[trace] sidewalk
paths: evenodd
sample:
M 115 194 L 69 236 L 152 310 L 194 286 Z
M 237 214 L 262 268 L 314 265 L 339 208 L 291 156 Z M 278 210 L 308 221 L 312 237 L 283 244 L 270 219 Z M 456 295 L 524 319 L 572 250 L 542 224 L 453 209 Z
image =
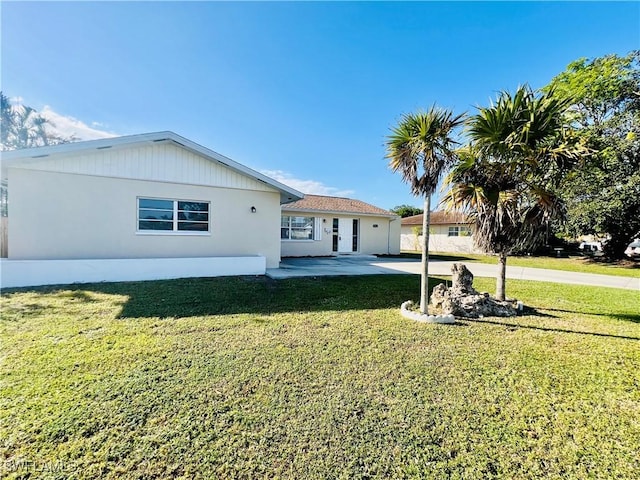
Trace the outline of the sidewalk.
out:
M 412 259 L 380 258 L 373 256 L 363 255 L 361 256 L 348 256 L 313 258 L 288 258 L 283 260 L 278 269 L 267 269 L 266 275 L 275 279 L 299 277 L 309 277 L 339 275 L 403 274 L 420 274 L 420 261 Z M 507 265 L 506 278 L 514 279 L 553 282 L 558 283 L 596 286 L 635 290 L 640 293 L 640 278 L 636 278 L 532 268 L 512 266 Z M 497 265 L 474 263 L 458 262 L 466 265 L 476 277 L 495 277 L 497 273 Z M 445 261 L 429 261 L 429 275 L 450 275 L 453 262 Z

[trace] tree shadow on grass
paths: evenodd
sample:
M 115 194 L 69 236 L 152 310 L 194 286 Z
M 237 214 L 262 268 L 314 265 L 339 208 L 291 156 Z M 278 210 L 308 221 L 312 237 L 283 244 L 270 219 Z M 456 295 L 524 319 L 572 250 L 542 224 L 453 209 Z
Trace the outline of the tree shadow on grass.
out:
M 640 323 L 640 314 L 616 313 L 609 312 L 601 313 L 594 312 L 590 311 L 577 311 L 561 309 L 551 308 L 547 308 L 546 310 L 558 312 L 569 313 L 585 314 L 597 316 L 603 316 L 615 318 L 615 319 L 625 321 L 629 321 L 635 323 Z
M 559 333 L 565 333 L 601 337 L 640 341 L 640 337 L 609 334 L 605 333 L 581 331 L 551 327 L 536 326 L 530 325 L 525 325 L 498 320 L 491 320 L 484 318 L 480 319 L 464 319 L 472 322 L 483 323 L 508 327 L 513 330 L 520 329 L 525 329 Z
M 118 318 L 130 318 L 171 317 L 175 318 L 237 314 L 254 314 L 267 315 L 275 313 L 332 311 L 337 310 L 367 310 L 397 308 L 406 300 L 419 298 L 420 278 L 414 275 L 375 275 L 302 278 L 276 280 L 263 276 L 200 278 L 138 282 L 125 282 L 43 287 L 28 290 L 80 299 L 91 297 L 81 292 L 91 292 L 127 296 Z M 430 290 L 442 281 L 436 279 L 430 279 Z M 28 289 L 15 289 L 19 292 Z
M 99 301 L 86 292 L 92 292 L 123 296 L 128 298 L 122 305 L 118 318 L 124 319 L 147 318 L 175 318 L 237 314 L 267 315 L 276 313 L 396 309 L 406 300 L 415 300 L 419 298 L 420 276 L 408 274 L 404 275 L 375 275 L 302 278 L 275 280 L 262 276 L 199 278 L 138 282 L 127 282 L 55 286 L 12 290 L 18 293 L 22 291 L 33 291 L 56 295 L 73 301 L 88 302 Z M 525 327 L 515 324 L 511 325 L 498 320 L 493 323 L 520 328 L 531 328 L 569 333 L 588 334 L 592 333 L 542 327 Z M 602 315 L 640 323 L 640 315 L 610 312 Z M 524 313 L 530 316 L 559 318 L 555 315 L 528 308 Z M 35 306 L 17 314 L 23 316 L 39 313 Z M 444 281 L 438 278 L 430 278 L 430 290 Z M 592 335 L 636 339 L 638 338 L 593 333 Z M 593 315 L 590 311 L 572 313 Z M 543 309 L 547 311 L 567 312 L 563 310 Z M 491 322 L 485 319 L 480 321 Z

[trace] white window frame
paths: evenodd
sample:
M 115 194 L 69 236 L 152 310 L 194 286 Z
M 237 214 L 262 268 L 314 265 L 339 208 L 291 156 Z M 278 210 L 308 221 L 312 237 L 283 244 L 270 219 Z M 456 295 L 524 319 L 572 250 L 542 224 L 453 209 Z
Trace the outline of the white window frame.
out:
M 281 214 L 281 224 L 280 229 L 287 228 L 289 229 L 289 238 L 280 238 L 281 241 L 286 242 L 310 242 L 317 241 L 321 240 L 321 218 L 311 216 L 301 215 L 289 215 Z M 291 231 L 295 228 L 291 226 L 291 218 L 295 217 L 312 218 L 312 239 L 291 239 Z M 282 220 L 283 216 L 289 218 L 288 227 L 282 227 Z
M 136 198 L 136 235 L 154 235 L 177 236 L 211 236 L 211 202 L 203 200 L 165 198 L 146 196 L 140 196 Z M 157 200 L 173 202 L 173 230 L 140 230 L 140 200 Z M 204 203 L 208 205 L 208 212 L 207 231 L 178 230 L 178 208 L 179 202 L 183 202 Z

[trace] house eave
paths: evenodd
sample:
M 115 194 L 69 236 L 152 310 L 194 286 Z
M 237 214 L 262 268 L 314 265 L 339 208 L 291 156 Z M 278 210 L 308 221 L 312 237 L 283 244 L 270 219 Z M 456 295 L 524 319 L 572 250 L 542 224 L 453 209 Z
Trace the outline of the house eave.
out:
M 265 175 L 241 164 L 227 157 L 187 139 L 171 131 L 163 131 L 150 133 L 77 142 L 9 151 L 0 152 L 0 157 L 2 165 L 2 179 L 6 180 L 8 167 L 16 167 L 22 164 L 39 161 L 44 158 L 105 149 L 117 148 L 163 142 L 170 142 L 222 165 L 232 170 L 255 179 L 279 191 L 281 204 L 286 204 L 304 198 L 304 194 Z

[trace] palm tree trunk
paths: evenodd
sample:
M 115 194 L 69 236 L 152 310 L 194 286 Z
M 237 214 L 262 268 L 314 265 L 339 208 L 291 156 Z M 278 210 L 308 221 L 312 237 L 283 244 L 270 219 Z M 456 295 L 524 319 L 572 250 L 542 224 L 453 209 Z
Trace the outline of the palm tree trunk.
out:
M 430 214 L 430 195 L 425 195 L 424 208 L 422 231 L 423 229 L 422 244 L 421 271 L 421 285 L 420 312 L 423 314 L 428 314 L 428 306 L 429 302 L 428 291 L 428 262 L 429 240 Z
M 506 273 L 507 255 L 504 253 L 500 253 L 498 259 L 499 257 L 498 266 L 498 271 L 496 281 L 496 299 L 502 301 L 506 300 L 505 289 L 506 277 Z

